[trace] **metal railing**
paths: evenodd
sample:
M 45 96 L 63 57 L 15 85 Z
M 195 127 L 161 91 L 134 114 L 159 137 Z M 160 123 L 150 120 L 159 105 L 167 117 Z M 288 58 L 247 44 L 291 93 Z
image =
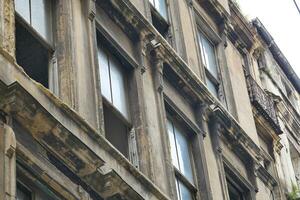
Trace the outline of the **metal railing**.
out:
M 253 77 L 249 75 L 247 76 L 246 76 L 248 91 L 250 98 L 251 103 L 255 106 L 258 111 L 270 124 L 275 130 L 277 133 L 281 133 L 281 130 L 278 121 L 275 109 L 273 98 L 266 93 L 257 83 L 253 78 Z

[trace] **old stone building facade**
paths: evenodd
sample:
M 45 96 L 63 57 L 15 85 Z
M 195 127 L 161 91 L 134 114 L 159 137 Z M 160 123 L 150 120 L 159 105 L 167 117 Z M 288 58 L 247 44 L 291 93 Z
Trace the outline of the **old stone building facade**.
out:
M 0 0 L 0 200 L 115 200 L 119 199 L 138 200 L 171 200 L 285 200 L 295 192 L 294 199 L 300 198 L 297 189 L 300 185 L 300 83 L 299 79 L 267 30 L 258 19 L 248 22 L 241 13 L 236 3 L 229 0 Z

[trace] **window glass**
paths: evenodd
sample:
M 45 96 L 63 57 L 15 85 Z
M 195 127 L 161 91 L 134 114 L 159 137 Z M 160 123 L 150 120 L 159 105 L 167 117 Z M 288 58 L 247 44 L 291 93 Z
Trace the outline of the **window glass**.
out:
M 106 54 L 102 48 L 98 46 L 98 53 L 99 67 L 100 75 L 101 91 L 102 95 L 109 101 L 112 103 L 111 92 L 110 80 L 109 67 L 109 63 L 107 54 Z
M 52 40 L 51 35 L 51 20 L 50 22 L 51 16 L 51 5 L 49 1 L 50 0 L 31 0 L 31 23 L 33 27 L 37 30 L 37 32 L 41 34 L 41 36 L 42 36 L 49 41 L 51 41 Z
M 189 145 L 186 137 L 184 134 L 178 127 L 174 126 L 176 138 L 177 150 L 178 157 L 180 168 L 180 170 L 183 174 L 189 181 L 193 182 L 193 177 L 191 163 L 190 155 L 189 150 Z
M 51 17 L 52 19 L 51 12 L 52 8 L 51 7 L 51 1 L 49 0 L 16 0 L 15 3 L 15 10 L 21 15 L 24 20 L 28 22 L 41 36 L 49 42 L 51 43 L 52 41 L 52 32 Z
M 165 0 L 156 0 L 156 6 L 155 4 L 156 9 L 157 9 L 164 19 L 167 19 L 167 13 L 166 4 Z
M 149 1 L 153 6 L 160 14 L 166 21 L 167 19 L 167 9 L 165 0 L 149 0 Z
M 168 130 L 170 143 L 171 147 L 172 160 L 173 164 L 189 181 L 193 182 L 193 176 L 191 164 L 191 160 L 189 150 L 189 144 L 186 136 L 181 129 L 172 122 L 172 121 L 168 120 L 167 126 Z
M 170 143 L 171 149 L 172 162 L 174 166 L 178 169 L 179 169 L 178 158 L 176 150 L 176 146 L 175 139 L 174 130 L 172 122 L 168 119 L 167 122 L 167 128 L 168 130 Z
M 203 59 L 205 66 L 213 76 L 217 79 L 217 66 L 215 52 L 214 46 L 211 43 L 201 32 L 200 34 L 200 39 L 202 47 L 202 52 L 201 52 L 203 55 L 202 59 Z
M 191 193 L 189 189 L 178 179 L 176 181 L 177 189 L 178 199 L 181 200 L 193 200 L 192 194 Z
M 126 83 L 124 73 L 119 62 L 113 57 L 111 57 L 110 62 L 110 67 L 112 90 L 112 95 L 113 103 L 120 112 L 127 118 L 128 118 L 128 114 L 126 96 L 126 86 L 125 88 Z
M 19 15 L 21 15 L 24 19 L 25 20 L 30 24 L 30 9 L 29 0 L 15 0 L 15 8 Z
M 218 97 L 218 93 L 217 88 L 213 82 L 206 76 L 206 84 L 209 91 L 216 97 Z
M 121 63 L 111 54 L 105 52 L 103 48 L 98 43 L 98 60 L 99 60 L 101 92 L 104 97 L 111 103 L 115 106 L 116 109 L 122 113 L 125 118 L 129 119 L 129 115 L 127 97 L 127 83 L 125 71 L 122 67 L 123 67 Z

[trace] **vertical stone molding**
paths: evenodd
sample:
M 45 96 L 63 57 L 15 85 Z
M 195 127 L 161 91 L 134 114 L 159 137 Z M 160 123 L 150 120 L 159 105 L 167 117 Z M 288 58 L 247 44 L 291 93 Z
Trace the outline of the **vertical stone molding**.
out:
M 201 130 L 200 134 L 197 134 L 193 143 L 194 155 L 199 154 L 198 158 L 196 159 L 195 160 L 195 165 L 197 173 L 198 178 L 197 178 L 200 191 L 200 195 L 201 199 L 205 199 L 209 200 L 213 199 L 212 195 L 212 191 L 209 177 L 208 170 L 207 160 L 205 151 L 204 142 L 204 138 L 207 134 L 208 130 L 207 122 L 208 124 L 208 112 L 209 114 L 208 106 L 206 103 L 200 102 L 196 107 L 195 114 L 197 119 L 197 123 Z
M 77 80 L 76 72 L 76 68 L 74 58 L 75 54 L 74 53 L 74 34 L 72 22 L 73 20 L 72 1 L 59 0 L 57 3 L 57 11 L 56 9 L 57 17 L 56 34 L 57 40 L 56 51 L 58 67 L 59 85 L 59 97 L 67 104 L 71 107 L 76 109 L 78 107 L 76 85 L 76 78 Z
M 0 48 L 14 58 L 15 58 L 15 18 L 14 5 L 14 1 L 12 0 L 0 0 Z
M 210 129 L 213 147 L 216 155 L 218 168 L 219 169 L 218 171 L 220 179 L 222 190 L 223 198 L 225 199 L 229 199 L 229 198 L 227 190 L 227 184 L 226 180 L 225 171 L 223 160 L 223 151 L 220 142 L 220 137 L 222 133 L 223 129 L 222 131 L 223 128 L 221 124 L 221 119 L 219 118 L 214 114 L 211 118 L 210 125 Z
M 13 130 L 8 126 L 3 118 L 2 118 L 0 122 L 0 199 L 7 200 L 15 200 L 16 198 L 16 152 L 15 154 L 16 148 L 16 139 Z

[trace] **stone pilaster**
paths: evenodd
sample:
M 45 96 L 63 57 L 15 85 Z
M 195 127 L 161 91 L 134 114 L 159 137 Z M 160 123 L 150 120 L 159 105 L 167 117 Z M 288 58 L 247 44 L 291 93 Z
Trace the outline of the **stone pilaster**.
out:
M 204 199 L 211 200 L 213 199 L 212 195 L 212 191 L 209 178 L 207 162 L 205 150 L 204 145 L 204 137 L 206 137 L 208 130 L 207 124 L 208 122 L 208 105 L 202 102 L 197 105 L 195 112 L 197 120 L 197 123 L 201 130 L 201 133 L 197 134 L 194 140 L 193 141 L 193 151 L 194 151 L 193 155 L 199 155 L 194 160 L 197 173 L 198 187 L 200 191 L 200 199 Z
M 67 104 L 71 107 L 77 109 L 78 107 L 78 102 L 76 86 L 77 75 L 76 71 L 75 60 L 74 62 L 75 57 L 74 48 L 75 50 L 74 38 L 73 23 L 72 25 L 73 18 L 72 5 L 72 1 L 59 0 L 57 1 L 56 12 L 57 19 L 56 30 L 56 37 L 57 39 L 55 53 L 57 57 L 58 68 L 59 86 L 59 97 Z
M 12 0 L 0 0 L 0 50 L 2 50 L 9 55 L 13 60 L 15 57 L 15 20 L 14 1 Z
M 7 200 L 15 200 L 16 198 L 16 152 L 15 154 L 16 148 L 16 141 L 14 133 L 10 126 L 8 126 L 7 122 L 3 113 L 1 111 L 0 116 L 1 114 L 0 125 L 0 199 Z
M 209 124 L 210 126 L 210 131 L 212 140 L 212 144 L 214 149 L 217 161 L 219 177 L 220 177 L 221 187 L 222 187 L 223 199 L 229 199 L 229 196 L 227 190 L 227 186 L 225 170 L 223 160 L 223 151 L 220 142 L 220 137 L 222 133 L 222 126 L 220 120 L 216 115 L 212 116 Z

